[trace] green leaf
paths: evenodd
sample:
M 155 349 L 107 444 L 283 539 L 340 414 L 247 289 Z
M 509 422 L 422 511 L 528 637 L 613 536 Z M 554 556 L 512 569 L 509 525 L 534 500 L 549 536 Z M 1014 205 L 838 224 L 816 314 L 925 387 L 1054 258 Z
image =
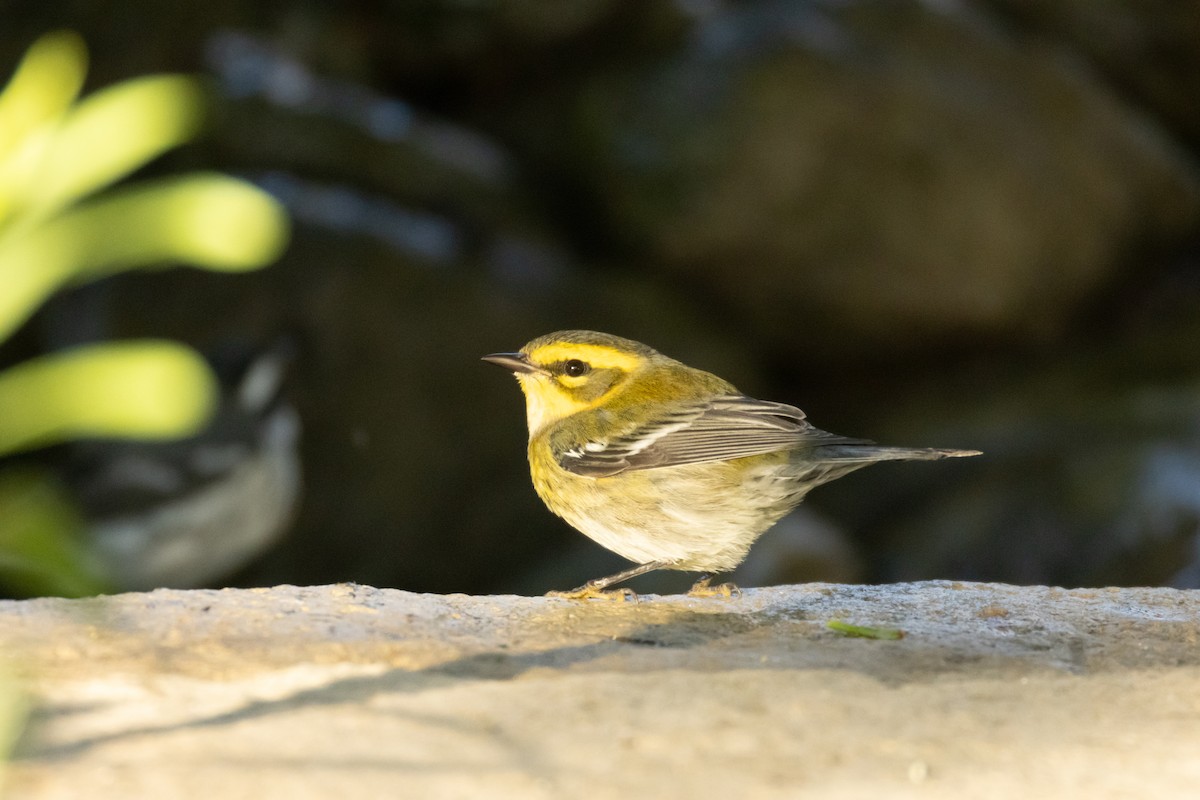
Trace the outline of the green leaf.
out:
M 129 80 L 90 95 L 67 112 L 45 148 L 41 168 L 23 200 L 35 217 L 44 218 L 127 175 L 170 149 L 185 143 L 196 135 L 201 125 L 204 97 L 196 80 L 182 76 L 160 75 Z
M 11 469 L 0 474 L 0 576 L 8 589 L 26 596 L 52 595 L 74 597 L 94 595 L 111 589 L 98 564 L 83 545 L 82 536 L 84 525 L 72 501 L 50 476 L 35 470 Z
M 0 96 L 0 164 L 11 157 L 18 144 L 48 123 L 54 122 L 70 107 L 77 97 L 86 75 L 87 57 L 85 45 L 78 35 L 69 31 L 60 31 L 43 36 L 34 43 L 24 57 Z
M 275 260 L 285 248 L 290 229 L 286 212 L 270 195 L 241 180 L 217 174 L 204 173 L 143 183 L 135 187 L 116 191 L 68 211 L 36 227 L 0 237 L 0 341 L 7 337 L 61 286 L 136 267 L 152 267 L 177 262 L 220 271 L 240 271 L 259 268 Z
M 176 438 L 194 434 L 206 423 L 216 404 L 217 384 L 204 360 L 190 348 L 168 341 L 139 341 L 86 346 L 24 362 L 0 374 L 0 454 L 33 448 L 81 437 L 127 437 L 153 439 Z

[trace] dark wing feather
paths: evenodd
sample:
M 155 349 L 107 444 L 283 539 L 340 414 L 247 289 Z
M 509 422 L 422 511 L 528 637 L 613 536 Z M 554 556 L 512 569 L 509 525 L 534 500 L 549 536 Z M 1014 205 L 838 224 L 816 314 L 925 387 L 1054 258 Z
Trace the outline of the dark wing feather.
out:
M 845 444 L 863 442 L 820 431 L 807 422 L 801 410 L 789 405 L 730 395 L 677 407 L 624 434 L 605 441 L 590 441 L 564 451 L 557 456 L 561 466 L 571 472 L 591 477 L 603 477 L 627 471 L 734 459 L 810 445 Z

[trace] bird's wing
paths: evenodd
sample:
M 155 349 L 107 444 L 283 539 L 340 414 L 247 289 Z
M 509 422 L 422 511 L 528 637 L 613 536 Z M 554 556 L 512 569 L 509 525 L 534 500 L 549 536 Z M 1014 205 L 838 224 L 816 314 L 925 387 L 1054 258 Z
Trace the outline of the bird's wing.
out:
M 606 439 L 591 439 L 562 449 L 556 454 L 559 465 L 573 473 L 590 477 L 604 477 L 627 471 L 734 459 L 810 445 L 843 444 L 861 442 L 821 431 L 806 421 L 804 412 L 793 406 L 736 395 L 727 395 L 677 406 L 622 434 Z

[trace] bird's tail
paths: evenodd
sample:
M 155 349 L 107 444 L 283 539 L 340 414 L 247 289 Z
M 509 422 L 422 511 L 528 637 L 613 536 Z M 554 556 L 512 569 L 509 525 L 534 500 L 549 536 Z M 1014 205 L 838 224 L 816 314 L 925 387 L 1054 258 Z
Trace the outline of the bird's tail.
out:
M 832 444 L 817 448 L 813 454 L 822 461 L 835 462 L 841 464 L 866 464 L 880 461 L 899 460 L 936 460 L 944 458 L 965 457 L 981 455 L 981 451 L 973 450 L 926 448 L 912 448 L 883 446 L 868 442 Z

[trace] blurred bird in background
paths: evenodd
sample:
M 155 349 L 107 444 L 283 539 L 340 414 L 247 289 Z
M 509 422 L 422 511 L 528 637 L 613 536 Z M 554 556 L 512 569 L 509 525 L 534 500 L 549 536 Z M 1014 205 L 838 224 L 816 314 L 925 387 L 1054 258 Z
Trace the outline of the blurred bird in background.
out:
M 165 587 L 185 588 L 203 586 L 232 574 L 269 548 L 286 531 L 301 492 L 301 468 L 298 448 L 301 430 L 298 414 L 284 399 L 283 386 L 294 348 L 287 340 L 253 353 L 237 346 L 210 358 L 223 387 L 220 405 L 208 427 L 197 437 L 171 442 L 93 441 L 70 445 L 61 464 L 63 478 L 86 518 L 86 544 L 117 589 L 129 591 Z

